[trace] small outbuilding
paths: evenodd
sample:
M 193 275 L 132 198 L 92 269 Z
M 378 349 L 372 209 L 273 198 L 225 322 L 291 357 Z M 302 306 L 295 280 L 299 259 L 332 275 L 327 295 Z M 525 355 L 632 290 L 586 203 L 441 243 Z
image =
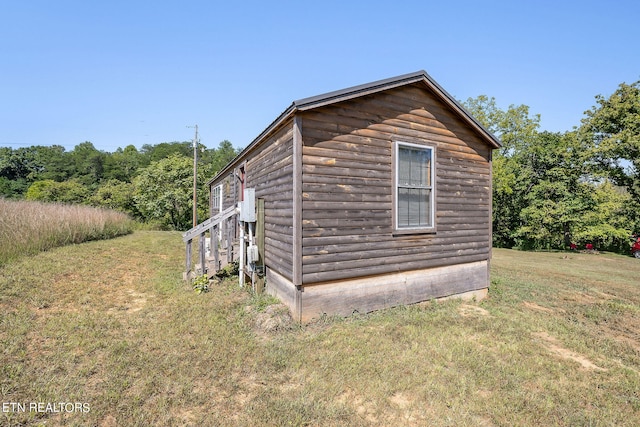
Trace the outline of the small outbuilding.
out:
M 322 315 L 345 315 L 450 296 L 483 298 L 488 291 L 492 238 L 492 150 L 500 147 L 500 142 L 424 71 L 404 75 L 295 101 L 209 183 L 212 219 L 203 226 L 211 229 L 213 269 L 221 268 L 225 261 L 240 260 L 241 276 L 258 283 L 290 307 L 293 317 L 303 322 Z M 188 236 L 203 230 L 202 226 Z

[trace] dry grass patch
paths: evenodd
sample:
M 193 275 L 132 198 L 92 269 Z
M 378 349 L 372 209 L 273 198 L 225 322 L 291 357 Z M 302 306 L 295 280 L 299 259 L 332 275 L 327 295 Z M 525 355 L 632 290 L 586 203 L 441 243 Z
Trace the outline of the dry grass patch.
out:
M 458 307 L 458 311 L 462 317 L 467 317 L 490 316 L 489 311 L 479 306 L 475 305 L 466 304 L 462 304 Z
M 69 244 L 75 244 L 87 241 L 111 238 L 130 233 L 133 227 L 133 222 L 126 214 L 112 210 L 95 208 L 87 206 L 56 204 L 28 201 L 13 201 L 0 198 L 0 265 L 21 256 L 31 255 L 57 247 Z

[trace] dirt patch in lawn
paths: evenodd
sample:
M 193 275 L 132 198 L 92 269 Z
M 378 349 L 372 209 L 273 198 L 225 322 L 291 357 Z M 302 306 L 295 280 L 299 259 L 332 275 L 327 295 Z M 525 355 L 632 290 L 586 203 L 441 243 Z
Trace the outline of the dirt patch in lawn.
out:
M 490 316 L 490 313 L 485 309 L 478 306 L 471 305 L 467 304 L 461 304 L 458 309 L 459 314 L 464 317 L 479 317 Z
M 294 326 L 294 322 L 286 305 L 281 303 L 270 305 L 262 311 L 257 311 L 255 307 L 251 306 L 245 307 L 245 311 L 250 314 L 251 314 L 254 319 L 253 329 L 260 338 L 268 340 L 273 337 L 276 333 L 292 329 Z
M 554 313 L 554 310 L 550 309 L 551 308 L 544 307 L 534 303 L 526 301 L 522 303 L 525 307 L 533 310 L 548 313 Z
M 131 289 L 126 289 L 123 291 L 117 292 L 113 292 L 111 296 L 116 306 L 108 309 L 107 311 L 111 313 L 125 312 L 134 313 L 143 309 L 147 303 L 147 294 Z
M 545 332 L 539 332 L 532 334 L 536 337 L 542 340 L 542 345 L 552 353 L 564 359 L 572 360 L 580 364 L 585 369 L 601 371 L 607 371 L 607 370 L 596 365 L 584 356 L 574 352 L 561 346 L 558 340 Z

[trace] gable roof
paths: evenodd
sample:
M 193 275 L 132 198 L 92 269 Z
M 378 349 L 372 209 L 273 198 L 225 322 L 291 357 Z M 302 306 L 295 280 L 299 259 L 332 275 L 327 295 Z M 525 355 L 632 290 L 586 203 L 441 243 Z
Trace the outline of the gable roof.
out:
M 227 173 L 231 166 L 237 163 L 237 161 L 255 148 L 264 138 L 270 134 L 283 123 L 288 120 L 299 111 L 305 111 L 398 87 L 421 82 L 429 89 L 442 101 L 461 117 L 461 119 L 476 131 L 488 145 L 494 148 L 501 148 L 501 142 L 479 122 L 459 103 L 423 70 L 412 73 L 376 81 L 294 101 L 288 108 L 279 115 L 276 119 L 208 183 L 210 184 L 223 174 Z
M 419 82 L 423 83 L 437 95 L 440 99 L 457 113 L 464 121 L 481 134 L 488 144 L 494 148 L 501 148 L 501 142 L 479 122 L 460 104 L 434 80 L 423 70 L 420 71 L 361 85 L 348 88 L 316 96 L 294 101 L 291 107 L 298 111 L 303 111 L 351 99 L 389 89 Z

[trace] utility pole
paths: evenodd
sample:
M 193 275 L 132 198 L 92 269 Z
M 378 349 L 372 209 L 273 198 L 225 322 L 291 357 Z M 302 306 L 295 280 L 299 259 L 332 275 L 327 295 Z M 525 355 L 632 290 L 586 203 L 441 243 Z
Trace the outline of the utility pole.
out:
M 194 149 L 193 156 L 193 227 L 197 226 L 198 222 L 197 221 L 197 147 L 199 142 L 198 137 L 198 126 L 196 123 L 195 128 L 195 137 L 193 141 L 193 151 Z

